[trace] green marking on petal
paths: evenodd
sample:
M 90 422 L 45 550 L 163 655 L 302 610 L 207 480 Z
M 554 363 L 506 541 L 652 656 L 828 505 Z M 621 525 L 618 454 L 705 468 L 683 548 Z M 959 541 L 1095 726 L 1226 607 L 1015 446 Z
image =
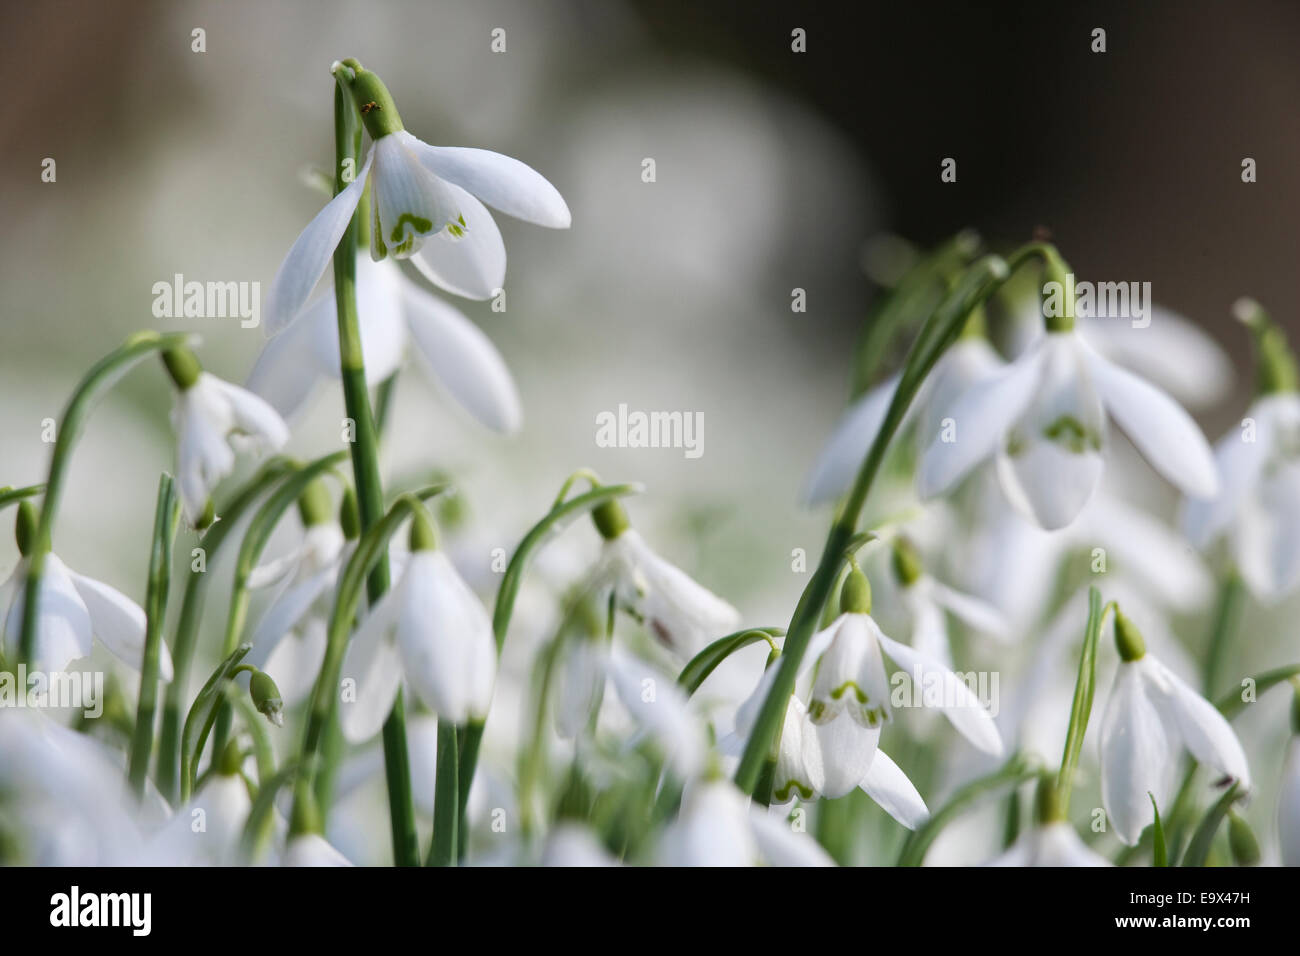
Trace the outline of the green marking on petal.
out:
M 811 787 L 792 779 L 781 786 L 773 789 L 773 795 L 778 803 L 783 804 L 789 802 L 794 794 L 798 794 L 800 798 L 807 801 L 812 799 L 814 792 Z
M 418 216 L 412 213 L 403 213 L 398 218 L 390 234 L 390 241 L 396 245 L 396 249 L 400 252 L 407 251 L 412 245 L 416 237 L 426 234 L 432 229 L 432 221 L 426 218 Z M 409 225 L 413 231 L 408 233 L 405 227 Z
M 1075 454 L 1082 454 L 1090 450 L 1099 451 L 1101 446 L 1100 435 L 1089 429 L 1075 417 L 1068 415 L 1063 415 L 1044 428 L 1042 435 L 1055 443 L 1065 447 Z

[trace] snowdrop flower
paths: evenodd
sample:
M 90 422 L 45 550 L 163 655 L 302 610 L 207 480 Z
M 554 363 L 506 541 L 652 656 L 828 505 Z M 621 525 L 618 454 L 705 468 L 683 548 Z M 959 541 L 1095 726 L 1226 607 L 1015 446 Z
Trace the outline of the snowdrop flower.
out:
M 1191 542 L 1204 549 L 1220 537 L 1226 537 L 1232 558 L 1249 589 L 1257 598 L 1272 603 L 1300 587 L 1300 375 L 1282 330 L 1271 323 L 1256 302 L 1242 299 L 1233 308 L 1255 331 L 1259 356 L 1258 395 L 1238 429 L 1228 433 L 1215 445 L 1215 454 L 1223 480 L 1222 492 L 1211 500 L 1186 502 L 1182 525 Z
M 815 462 L 804 489 L 804 501 L 813 505 L 835 500 L 849 489 L 869 449 L 880 429 L 901 378 L 901 373 L 897 373 L 865 392 L 843 413 Z M 982 335 L 982 323 L 971 322 L 962 337 L 943 353 L 923 383 L 909 410 L 906 421 L 917 421 L 917 434 L 927 437 L 940 434 L 941 414 L 961 393 L 998 372 L 1006 364 Z
M 835 866 L 826 852 L 807 834 L 794 832 L 785 822 L 749 805 L 748 799 L 728 781 L 711 778 L 687 788 L 678 817 L 662 835 L 658 850 L 658 863 L 667 866 L 743 867 L 765 863 L 775 866 Z
M 154 865 L 177 866 L 230 866 L 240 863 L 240 840 L 253 805 L 247 786 L 240 772 L 244 756 L 236 740 L 231 740 L 222 754 L 214 772 L 188 804 L 179 809 L 151 844 L 146 857 L 156 861 Z
M 621 865 L 598 840 L 588 828 L 575 822 L 562 822 L 548 834 L 539 865 L 546 867 L 613 867 Z
M 702 771 L 707 757 L 708 743 L 703 727 L 690 708 L 689 700 L 674 679 L 647 662 L 615 648 L 607 656 L 607 674 L 620 702 L 644 733 L 650 737 L 680 778 L 690 777 Z
M 172 349 L 163 353 L 164 362 L 178 391 L 172 419 L 178 438 L 177 461 L 178 485 L 187 519 L 195 527 L 204 526 L 211 517 L 205 517 L 214 487 L 234 469 L 236 444 L 245 441 L 258 451 L 279 451 L 289 440 L 289 431 L 283 420 L 267 402 L 252 393 L 203 371 L 196 357 L 186 349 Z
M 307 487 L 297 504 L 304 529 L 303 543 L 284 557 L 255 568 L 248 578 L 250 588 L 264 588 L 278 583 L 281 588 L 254 628 L 248 663 L 268 673 L 284 692 L 286 702 L 292 704 L 304 698 L 311 690 L 324 658 L 328 618 L 335 585 L 348 549 L 344 528 L 333 518 L 329 495 L 323 481 L 318 478 Z
M 603 550 L 595 574 L 597 581 L 610 581 L 619 604 L 642 621 L 658 641 L 684 659 L 689 659 L 712 641 L 735 631 L 740 625 L 740 614 L 734 607 L 697 583 L 681 570 L 658 556 L 629 524 L 625 511 L 616 501 L 609 501 L 593 509 L 593 519 L 604 541 Z
M 1218 474 L 1206 440 L 1190 416 L 1164 392 L 1137 375 L 1114 364 L 1091 347 L 1074 328 L 1072 304 L 1066 303 L 1065 314 L 1048 319 L 1047 333 L 1006 368 L 969 388 L 953 402 L 943 417 L 953 426 L 933 436 L 922 457 L 917 488 L 924 498 L 950 490 L 980 463 L 996 457 L 999 476 L 1009 499 L 1023 505 L 1044 529 L 1055 530 L 1070 525 L 1091 497 L 1103 473 L 1108 418 L 1117 422 L 1153 468 L 1191 497 L 1208 498 L 1218 494 Z
M 997 609 L 977 598 L 949 587 L 925 572 L 914 547 L 908 539 L 900 537 L 895 540 L 892 552 L 892 566 L 895 577 L 902 587 L 901 601 L 911 621 L 912 628 L 911 647 L 951 669 L 952 659 L 946 616 L 947 611 L 977 632 L 1005 639 L 1010 627 Z
M 1158 806 L 1166 806 L 1180 745 L 1185 746 L 1199 762 L 1239 781 L 1244 791 L 1251 786 L 1245 754 L 1231 726 L 1218 710 L 1148 652 L 1142 637 L 1131 621 L 1116 609 L 1113 632 L 1122 661 L 1100 729 L 1102 802 L 1119 838 L 1128 845 L 1136 844 L 1143 829 L 1154 820 L 1152 797 Z
M 363 255 L 358 257 L 356 283 L 361 342 L 368 385 L 375 386 L 395 374 L 408 353 L 415 353 L 421 366 L 463 407 L 486 427 L 507 434 L 518 430 L 523 418 L 517 389 L 504 360 L 489 338 L 459 310 L 428 293 L 404 276 L 398 266 L 390 260 L 375 262 Z M 247 388 L 266 399 L 283 417 L 290 419 L 304 406 L 322 379 L 339 379 L 340 367 L 335 300 L 331 280 L 327 279 L 323 288 L 282 331 L 267 343 L 248 380 Z
M 818 727 L 808 719 L 806 705 L 793 693 L 788 703 L 776 766 L 773 773 L 771 798 L 773 807 L 789 805 L 797 799 L 807 802 L 817 799 L 825 790 L 826 778 Z M 866 774 L 856 785 L 892 817 L 906 828 L 914 830 L 930 817 L 927 806 L 907 776 L 883 750 L 877 749 Z M 777 670 L 773 664 L 766 669 L 755 690 L 737 711 L 734 732 L 720 741 L 719 746 L 724 752 L 739 755 L 753 728 L 763 701 L 769 691 Z
M 269 289 L 266 311 L 268 332 L 280 332 L 295 318 L 329 264 L 334 251 L 368 188 L 372 215 L 371 238 L 373 259 L 409 258 L 432 283 L 454 294 L 482 300 L 493 295 L 504 285 L 506 251 L 499 231 L 484 203 L 518 219 L 552 228 L 567 228 L 572 220 L 566 204 L 556 189 L 537 172 L 517 160 L 487 150 L 430 146 L 406 132 L 390 94 L 379 78 L 352 60 L 334 66 L 334 74 L 348 82 L 373 144 L 353 181 L 327 204 L 294 243 Z
M 829 627 L 813 636 L 805 655 L 816 662 L 817 670 L 808 707 L 810 721 L 817 727 L 824 773 L 821 789 L 826 797 L 836 798 L 847 794 L 865 779 L 876 755 L 881 727 L 891 719 L 889 678 L 883 656 L 887 655 L 909 673 L 921 705 L 938 707 L 961 734 L 983 752 L 999 756 L 1004 748 L 992 717 L 961 678 L 931 657 L 887 637 L 871 617 L 871 591 L 866 576 L 856 567 L 845 580 L 841 600 L 841 613 Z
M 1292 735 L 1289 740 L 1278 797 L 1278 826 L 1283 866 L 1300 867 L 1300 686 L 1297 686 L 1292 702 L 1291 715 L 1291 725 Z
M 288 839 L 280 861 L 283 867 L 352 867 L 352 863 L 323 837 L 323 824 L 311 787 L 296 790 Z
M 1039 779 L 1035 802 L 1036 825 L 1023 832 L 1009 849 L 986 865 L 994 867 L 1105 867 L 1113 864 L 1086 846 L 1069 823 L 1061 816 L 1054 777 L 1044 772 Z
M 410 526 L 410 554 L 395 588 L 383 596 L 357 628 L 345 657 L 343 675 L 356 679 L 356 699 L 344 704 L 340 722 L 346 738 L 353 742 L 362 742 L 377 733 L 390 711 L 404 676 L 420 700 L 442 718 L 459 725 L 486 715 L 491 699 L 497 659 L 495 641 L 487 611 L 438 546 L 431 521 L 425 512 L 417 511 Z
M 53 553 L 44 555 L 33 663 L 51 672 L 64 672 L 73 660 L 90 656 L 96 635 L 108 650 L 137 672 L 142 665 L 147 617 L 138 605 L 113 587 L 73 571 Z M 3 626 L 4 652 L 9 661 L 17 660 L 22 629 L 26 595 L 27 561 L 38 521 L 29 501 L 19 504 L 16 531 L 19 550 L 23 558 L 7 581 L 0 588 L 0 607 L 8 607 Z M 164 642 L 160 647 L 159 676 L 166 681 L 172 680 L 173 670 L 170 655 Z

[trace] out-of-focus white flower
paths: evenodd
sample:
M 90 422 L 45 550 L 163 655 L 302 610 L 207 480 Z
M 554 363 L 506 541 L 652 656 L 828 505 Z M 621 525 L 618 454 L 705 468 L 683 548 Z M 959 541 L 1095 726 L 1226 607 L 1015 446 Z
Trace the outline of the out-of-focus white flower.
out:
M 891 718 L 889 677 L 884 660 L 886 654 L 908 673 L 915 687 L 919 705 L 938 707 L 955 728 L 981 751 L 999 756 L 1004 748 L 992 717 L 962 679 L 931 657 L 887 637 L 870 616 L 870 585 L 860 570 L 854 569 L 844 583 L 841 614 L 824 630 L 814 635 L 805 653 L 808 661 L 816 661 L 817 670 L 808 707 L 809 717 L 817 729 L 824 773 L 821 791 L 830 798 L 841 797 L 859 785 L 867 775 L 875 758 L 881 728 Z
M 374 262 L 367 256 L 358 256 L 356 282 L 360 334 L 368 384 L 374 386 L 393 375 L 411 350 L 421 365 L 459 404 L 485 426 L 505 434 L 519 430 L 523 417 L 517 389 L 504 359 L 488 337 L 459 310 L 424 291 L 389 260 Z M 340 369 L 336 310 L 332 282 L 326 281 L 322 289 L 282 331 L 267 343 L 248 380 L 248 388 L 266 399 L 284 418 L 291 418 L 304 406 L 322 379 L 339 379 Z
M 496 668 L 496 648 L 490 620 L 482 604 L 437 545 L 431 523 L 422 511 L 412 519 L 410 538 L 411 551 L 397 585 L 380 600 L 361 623 L 349 644 L 342 675 L 356 679 L 356 700 L 344 702 L 340 717 L 345 736 L 354 743 L 366 740 L 378 731 L 391 709 L 404 676 L 419 698 L 442 718 L 460 726 L 471 717 L 485 717 L 490 704 Z
M 818 798 L 824 789 L 826 776 L 818 728 L 809 721 L 805 704 L 793 693 L 788 704 L 777 761 L 772 780 L 772 806 L 786 806 L 797 800 L 810 801 Z M 857 785 L 893 818 L 909 829 L 914 829 L 930 817 L 927 806 L 907 776 L 883 750 L 877 749 L 866 774 Z M 755 690 L 738 709 L 735 720 L 735 732 L 720 740 L 719 747 L 725 752 L 739 753 L 752 732 L 758 713 L 778 670 L 773 664 L 766 669 Z
M 782 821 L 748 804 L 749 800 L 729 782 L 709 779 L 687 788 L 677 820 L 664 831 L 658 849 L 658 863 L 668 866 L 740 867 L 765 863 L 775 866 L 834 866 L 833 862 L 823 849 L 807 834 L 795 832 Z
M 178 437 L 177 460 L 177 481 L 187 520 L 199 527 L 216 485 L 234 469 L 236 444 L 246 441 L 257 453 L 280 450 L 290 438 L 288 427 L 278 413 L 261 397 L 201 370 L 193 354 L 178 348 L 164 353 L 164 359 L 178 391 L 171 418 Z
M 612 588 L 620 605 L 644 622 L 650 632 L 658 641 L 684 659 L 692 657 L 712 641 L 735 631 L 740 625 L 740 614 L 734 607 L 699 584 L 683 571 L 658 556 L 635 530 L 629 527 L 626 514 L 617 502 L 611 501 L 596 508 L 592 516 L 604 540 L 602 553 L 593 576 L 598 583 L 607 582 Z
M 580 634 L 567 642 L 562 654 L 555 703 L 556 730 L 562 738 L 573 739 L 579 736 L 599 707 L 604 697 L 609 660 L 609 646 L 600 636 Z
M 1067 821 L 1057 820 L 1044 824 L 1036 825 L 1024 831 L 1007 851 L 985 865 L 995 867 L 1096 867 L 1113 866 L 1111 862 L 1087 847 Z
M 255 568 L 248 578 L 249 588 L 264 588 L 279 584 L 279 590 L 253 630 L 252 649 L 247 662 L 269 674 L 282 691 L 286 703 L 292 704 L 304 698 L 313 686 L 325 655 L 327 622 L 334 587 L 349 549 L 343 529 L 331 514 L 329 498 L 322 481 L 312 482 L 299 501 L 299 512 L 305 528 L 302 543 L 282 557 Z
M 113 587 L 73 571 L 52 552 L 44 556 L 32 663 L 52 672 L 64 672 L 71 661 L 91 655 L 95 635 L 119 659 L 137 671 L 142 667 L 147 617 L 140 607 Z M 19 548 L 25 557 L 0 589 L 0 607 L 8 608 L 4 623 L 4 651 L 9 660 L 17 660 L 24 614 L 30 537 L 36 522 L 30 505 L 25 502 L 19 508 Z M 169 682 L 173 677 L 172 661 L 165 643 L 159 645 L 159 677 Z
M 863 393 L 843 413 L 815 462 L 804 489 L 804 498 L 811 505 L 833 500 L 848 490 L 881 426 L 901 378 L 901 373 L 892 376 Z M 940 432 L 942 412 L 960 395 L 977 383 L 996 373 L 1005 363 L 983 336 L 971 335 L 960 339 L 944 352 L 920 388 L 909 409 L 906 421 L 916 421 L 918 433 L 926 441 Z
M 145 854 L 156 866 L 194 866 L 199 865 L 230 866 L 240 863 L 240 839 L 252 808 L 248 787 L 240 773 L 241 754 L 237 743 L 232 740 L 211 776 L 185 806 L 181 807 L 151 842 Z
M 942 416 L 951 419 L 956 434 L 936 434 L 922 456 L 917 487 L 924 498 L 949 490 L 979 464 L 995 456 L 1003 485 L 1013 502 L 1023 501 L 1040 525 L 1051 530 L 1068 526 L 1086 505 L 1101 478 L 1108 417 L 1120 425 L 1151 466 L 1191 497 L 1207 498 L 1218 494 L 1219 480 L 1210 448 L 1192 418 L 1162 390 L 1098 354 L 1074 331 L 1047 332 L 1030 350 L 1002 370 L 964 391 Z
M 608 867 L 619 866 L 620 862 L 614 858 L 586 827 L 573 822 L 563 822 L 549 833 L 541 856 L 540 865 L 544 867 Z
M 274 335 L 295 318 L 323 273 L 367 188 L 371 199 L 371 241 L 373 258 L 410 258 L 431 282 L 452 293 L 476 299 L 487 299 L 503 286 L 507 254 L 499 230 L 483 202 L 518 219 L 553 228 L 568 228 L 572 217 L 561 195 L 546 179 L 522 162 L 488 150 L 430 146 L 405 131 L 388 91 L 374 74 L 355 66 L 335 64 L 335 73 L 352 69 L 351 87 L 373 142 L 355 179 L 322 209 L 293 244 L 269 289 L 266 308 L 267 328 Z
M 607 673 L 620 702 L 639 726 L 651 739 L 680 777 L 687 778 L 699 773 L 704 766 L 708 746 L 704 729 L 690 707 L 689 700 L 674 679 L 643 659 L 633 656 L 615 647 L 606 658 Z
M 1158 806 L 1166 805 L 1180 747 L 1185 746 L 1198 761 L 1240 782 L 1244 791 L 1250 788 L 1249 771 L 1242 746 L 1226 719 L 1215 707 L 1149 653 L 1139 632 L 1125 616 L 1115 611 L 1115 637 L 1122 661 L 1101 726 L 1101 782 L 1104 807 L 1120 839 L 1131 846 L 1137 843 L 1143 829 L 1154 820 L 1152 796 Z
M 1260 396 L 1251 406 L 1239 429 L 1229 432 L 1216 443 L 1215 453 L 1223 480 L 1222 492 L 1210 501 L 1189 500 L 1185 505 L 1182 524 L 1190 541 L 1204 549 L 1220 537 L 1226 537 L 1232 558 L 1254 596 L 1273 603 L 1300 587 L 1300 392 L 1286 391 Z
M 350 867 L 354 865 L 321 835 L 314 833 L 304 833 L 290 838 L 287 843 L 280 864 L 285 867 Z

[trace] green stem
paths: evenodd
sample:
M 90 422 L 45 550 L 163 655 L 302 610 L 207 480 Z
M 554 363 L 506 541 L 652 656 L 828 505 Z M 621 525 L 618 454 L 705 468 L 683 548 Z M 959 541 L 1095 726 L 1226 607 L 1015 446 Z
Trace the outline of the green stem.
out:
M 333 268 L 342 382 L 346 412 L 354 430 L 351 453 L 362 531 L 375 525 L 383 513 L 383 493 L 379 470 L 378 437 L 370 405 L 356 303 L 356 260 L 358 245 L 359 218 L 355 213 L 334 253 Z M 394 859 L 401 866 L 419 866 L 419 859 L 402 693 L 400 691 L 382 731 Z M 361 128 L 358 115 L 342 79 L 336 84 L 334 110 L 335 134 L 335 195 L 350 185 L 343 180 L 345 165 L 355 170 L 360 168 Z M 367 591 L 371 603 L 377 601 L 389 587 L 389 569 L 386 551 L 380 556 L 370 574 Z
M 992 256 L 979 260 L 964 273 L 955 288 L 930 317 L 914 345 L 879 432 L 868 451 L 847 499 L 841 506 L 829 532 L 819 563 L 795 610 L 772 686 L 760 709 L 735 776 L 738 787 L 766 806 L 769 795 L 757 791 L 762 767 L 779 743 L 784 717 L 804 653 L 839 574 L 844 554 L 855 537 L 864 503 L 885 457 L 886 451 L 917 391 L 945 348 L 958 336 L 969 312 L 985 300 L 1009 274 L 1005 262 Z
M 1244 584 L 1238 572 L 1232 568 L 1223 582 L 1220 589 L 1213 627 L 1209 641 L 1203 680 L 1204 690 L 1208 697 L 1214 695 L 1222 681 L 1223 669 L 1234 641 L 1244 595 Z
M 51 548 L 52 529 L 61 497 L 63 484 L 73 448 L 95 401 L 133 366 L 149 354 L 185 345 L 190 339 L 186 334 L 163 334 L 147 331 L 132 336 L 120 347 L 97 362 L 82 379 L 61 416 L 35 536 L 30 553 L 25 585 L 25 603 L 19 645 L 18 661 L 30 663 L 36 640 L 36 625 L 39 615 L 40 589 L 45 559 Z
M 172 549 L 180 514 L 173 477 L 163 472 L 159 482 L 146 597 L 146 629 L 137 712 L 129 760 L 128 779 L 132 791 L 138 798 L 143 797 L 152 748 L 158 689 L 158 678 L 165 616 L 171 576 Z
M 1096 681 L 1096 652 L 1106 616 L 1113 606 L 1109 604 L 1103 608 L 1100 593 L 1094 585 L 1089 591 L 1089 613 L 1081 653 L 1067 736 L 1057 780 L 1057 787 L 1060 810 L 1063 817 L 1067 815 L 1074 777 L 1091 713 Z
M 8 485 L 0 489 L 0 510 L 26 499 L 40 494 L 44 489 L 44 485 L 39 484 L 16 489 Z
M 282 477 L 289 465 L 285 460 L 276 458 L 269 462 L 242 488 L 231 502 L 219 511 L 223 520 L 211 526 L 202 538 L 203 562 L 199 571 L 192 566 L 186 582 L 172 650 L 174 675 L 166 690 L 158 755 L 157 782 L 160 792 L 171 803 L 175 803 L 179 792 L 180 741 L 184 700 L 196 645 L 208 579 L 207 568 L 231 529 L 237 526 L 243 514 L 264 491 Z
M 455 725 L 439 719 L 437 731 L 436 781 L 433 839 L 427 862 L 428 866 L 454 866 L 458 858 L 458 760 L 457 755 L 458 731 Z
M 619 485 L 601 485 L 566 502 L 558 499 L 548 513 L 524 536 L 512 557 L 504 574 L 494 607 L 493 628 L 499 658 L 501 653 L 524 572 L 533 553 L 569 522 L 608 501 L 640 492 L 640 485 L 623 484 Z M 460 761 L 459 782 L 460 791 L 459 806 L 460 832 L 466 833 L 466 810 L 484 729 L 483 721 L 472 720 L 460 732 L 458 752 Z M 460 851 L 463 856 L 467 841 L 461 840 Z

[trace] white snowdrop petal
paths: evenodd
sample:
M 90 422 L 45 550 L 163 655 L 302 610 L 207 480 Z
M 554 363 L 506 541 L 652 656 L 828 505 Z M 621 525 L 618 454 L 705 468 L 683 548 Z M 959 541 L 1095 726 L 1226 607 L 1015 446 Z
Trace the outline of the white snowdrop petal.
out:
M 838 420 L 830 437 L 819 453 L 805 485 L 804 498 L 808 504 L 818 504 L 833 500 L 848 490 L 869 448 L 880 428 L 901 376 L 896 374 L 865 392 L 853 402 Z
M 909 830 L 914 830 L 930 818 L 928 807 L 908 777 L 884 751 L 878 749 L 860 786 L 863 791 L 893 818 Z
M 349 643 L 341 673 L 342 678 L 354 681 L 355 700 L 342 700 L 339 709 L 340 724 L 345 738 L 355 744 L 371 739 L 379 731 L 391 710 L 401 684 L 402 672 L 402 656 L 392 635 L 397 609 L 398 591 L 389 591 L 361 622 Z
M 516 385 L 502 356 L 486 334 L 455 307 L 429 294 L 412 283 L 403 287 L 403 304 L 411 338 L 421 359 L 433 377 L 454 399 L 480 422 L 493 430 L 509 434 L 518 430 L 522 422 L 522 408 Z
M 489 205 L 514 218 L 552 228 L 568 228 L 571 223 L 571 215 L 566 203 L 552 184 L 530 167 L 520 161 L 496 152 L 473 148 L 432 146 L 412 137 L 411 149 L 426 168 L 437 176 L 466 190 Z
M 878 750 L 880 728 L 865 727 L 844 714 L 827 723 L 809 725 L 817 741 L 817 752 L 821 758 L 820 768 L 810 763 L 808 768 L 812 784 L 825 798 L 834 799 L 844 796 L 856 789 L 866 777 Z
M 1282 863 L 1289 867 L 1300 867 L 1300 735 L 1293 735 L 1290 740 L 1283 768 L 1278 800 L 1278 824 Z
M 1174 742 L 1163 725 L 1157 708 L 1149 697 L 1142 662 L 1122 663 L 1102 721 L 1100 741 L 1102 794 L 1104 807 L 1117 836 L 1128 845 L 1135 845 L 1145 827 L 1154 821 L 1154 813 L 1148 793 L 1154 796 L 1158 806 L 1166 811 L 1174 753 Z
M 139 671 L 142 667 L 147 625 L 145 612 L 130 598 L 108 585 L 70 570 L 68 574 L 90 615 L 93 631 L 109 651 L 133 669 Z M 159 678 L 169 682 L 173 675 L 172 660 L 165 641 L 160 640 L 159 653 Z
M 264 309 L 266 332 L 272 335 L 284 330 L 297 316 L 331 261 L 334 252 L 361 198 L 375 153 L 372 147 L 357 177 L 320 211 L 293 244 L 268 291 Z
M 1164 718 L 1175 727 L 1187 749 L 1202 763 L 1241 782 L 1243 790 L 1250 790 L 1251 779 L 1245 754 L 1240 742 L 1228 721 L 1213 705 L 1167 667 L 1148 655 L 1147 661 L 1155 679 L 1152 684 L 1158 691 L 1154 696 L 1154 702 Z
M 93 646 L 93 628 L 90 615 L 74 585 L 65 566 L 55 554 L 47 554 L 41 583 L 32 666 L 39 666 L 48 672 L 64 672 L 73 660 L 89 656 Z M 25 604 L 26 586 L 25 576 L 16 582 L 13 601 L 5 622 L 6 657 L 16 658 L 19 649 Z
M 354 865 L 323 837 L 317 834 L 301 834 L 289 840 L 282 859 L 282 867 L 349 867 Z
M 219 391 L 230 409 L 230 417 L 237 432 L 251 438 L 260 448 L 277 451 L 287 443 L 290 436 L 289 429 L 281 417 L 270 404 L 257 395 L 241 387 L 212 376 L 211 380 L 212 386 Z
M 433 284 L 450 293 L 477 300 L 490 299 L 504 287 L 507 260 L 505 246 L 498 227 L 488 210 L 471 195 L 458 187 L 448 184 L 459 206 L 465 224 L 458 235 L 446 230 L 426 239 L 412 260 L 421 273 Z
M 332 296 L 322 295 L 307 305 L 300 317 L 281 333 L 266 342 L 246 383 L 246 388 L 263 399 L 285 419 L 293 419 L 307 403 L 323 375 L 338 375 L 337 357 L 332 372 L 311 359 L 315 353 L 316 341 L 331 339 L 337 356 L 337 333 Z
M 750 810 L 750 823 L 759 854 L 769 865 L 779 867 L 832 867 L 836 865 L 827 852 L 808 833 L 795 831 L 787 821 L 753 806 Z
M 424 168 L 415 154 L 420 142 L 405 131 L 398 131 L 380 139 L 373 148 L 375 166 L 371 194 L 374 205 L 372 246 L 399 260 L 414 255 L 428 239 L 443 232 L 449 224 L 457 227 L 464 212 L 463 205 L 455 187 Z

